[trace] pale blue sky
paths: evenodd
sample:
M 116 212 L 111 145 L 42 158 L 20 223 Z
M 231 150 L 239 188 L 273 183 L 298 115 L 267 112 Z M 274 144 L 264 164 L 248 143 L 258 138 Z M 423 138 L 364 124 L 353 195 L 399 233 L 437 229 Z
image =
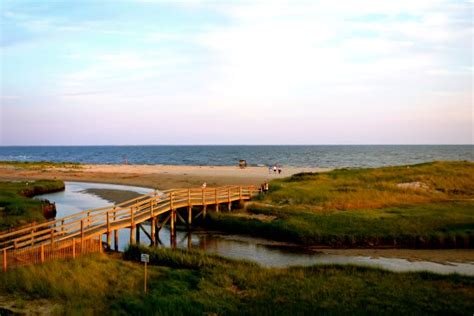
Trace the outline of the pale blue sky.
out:
M 473 1 L 362 0 L 351 1 L 94 1 L 0 0 L 1 8 L 0 145 L 157 144 L 370 144 L 473 143 Z

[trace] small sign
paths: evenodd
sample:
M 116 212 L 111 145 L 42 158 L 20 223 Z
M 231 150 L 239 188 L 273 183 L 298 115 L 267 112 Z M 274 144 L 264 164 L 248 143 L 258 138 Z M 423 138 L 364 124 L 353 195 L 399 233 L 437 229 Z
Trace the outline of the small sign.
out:
M 141 254 L 141 262 L 148 263 L 149 263 L 149 255 L 147 254 Z

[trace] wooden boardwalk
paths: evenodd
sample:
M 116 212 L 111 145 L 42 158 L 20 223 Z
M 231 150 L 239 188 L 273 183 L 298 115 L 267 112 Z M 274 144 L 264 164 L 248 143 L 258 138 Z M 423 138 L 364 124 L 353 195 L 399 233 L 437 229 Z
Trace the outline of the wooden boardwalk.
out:
M 169 224 L 172 239 L 176 236 L 176 224 L 178 220 L 189 226 L 199 217 L 205 217 L 208 209 L 218 212 L 221 205 L 225 205 L 226 209 L 231 211 L 233 202 L 241 202 L 250 199 L 260 191 L 254 186 L 225 186 L 225 187 L 198 189 L 177 189 L 164 191 L 159 193 L 153 192 L 116 205 L 84 211 L 51 221 L 8 232 L 0 233 L 0 255 L 3 271 L 16 266 L 40 263 L 59 258 L 73 258 L 85 254 L 103 251 L 103 235 L 107 236 L 105 240 L 106 247 L 110 248 L 113 234 L 115 249 L 118 244 L 118 230 L 123 229 L 130 229 L 130 243 L 135 244 L 141 223 L 150 222 L 150 233 L 143 230 L 150 239 L 152 244 L 156 244 L 159 230 L 165 225 Z

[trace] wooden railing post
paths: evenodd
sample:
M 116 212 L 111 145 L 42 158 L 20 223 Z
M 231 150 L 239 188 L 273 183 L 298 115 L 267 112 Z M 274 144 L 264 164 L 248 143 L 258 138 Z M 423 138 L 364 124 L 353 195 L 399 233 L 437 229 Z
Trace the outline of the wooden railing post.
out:
M 74 237 L 72 240 L 72 258 L 75 259 L 76 257 L 76 242 Z
M 192 190 L 188 189 L 188 225 L 189 227 L 192 223 L 192 212 L 191 195 L 191 191 Z
M 54 245 L 54 228 L 52 228 L 51 231 L 51 249 L 53 249 Z
M 45 258 L 44 245 L 41 245 L 40 248 L 40 262 L 43 263 L 45 262 Z
M 231 211 L 231 191 L 229 187 L 228 190 L 228 210 Z
M 98 239 L 99 253 L 102 253 L 103 252 L 102 241 L 102 235 L 100 235 L 99 234 Z
M 135 230 L 134 213 L 134 209 L 135 208 L 131 207 L 131 215 L 130 232 L 130 244 L 135 244 Z
M 173 210 L 173 194 L 174 196 L 173 192 L 171 192 L 169 193 L 170 205 L 170 209 Z
M 203 188 L 202 191 L 202 196 L 203 212 L 203 216 L 205 219 L 206 215 L 207 208 L 206 199 L 205 188 Z
M 81 255 L 83 254 L 84 246 L 84 220 L 81 220 L 81 245 L 80 247 L 81 251 Z
M 107 229 L 106 238 L 107 248 L 110 249 L 111 247 L 111 240 L 110 223 L 110 215 L 108 210 L 106 213 L 106 219 Z
M 3 272 L 6 272 L 7 270 L 7 251 L 5 248 L 3 251 L 3 265 L 2 263 L 3 269 L 2 268 Z
M 118 250 L 118 231 L 116 228 L 114 231 L 114 247 L 117 252 Z M 116 213 L 115 209 L 116 209 L 114 206 L 114 210 L 113 219 L 115 223 L 116 220 Z
M 239 189 L 239 199 L 241 203 L 243 199 L 242 192 L 242 186 L 240 186 Z

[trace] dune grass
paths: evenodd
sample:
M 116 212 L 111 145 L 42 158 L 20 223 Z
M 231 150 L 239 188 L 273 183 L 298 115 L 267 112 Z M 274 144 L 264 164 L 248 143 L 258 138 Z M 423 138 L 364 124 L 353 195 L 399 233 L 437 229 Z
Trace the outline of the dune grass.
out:
M 30 198 L 35 195 L 64 190 L 64 182 L 57 180 L 37 180 L 39 181 L 21 182 L 0 182 L 0 231 L 5 230 L 9 228 L 18 226 L 33 222 L 40 222 L 45 220 L 42 210 L 42 203 L 44 202 Z
M 417 314 L 469 315 L 474 309 L 474 278 L 457 275 L 442 276 L 429 273 L 394 273 L 376 269 L 351 266 L 336 266 L 332 265 L 281 269 L 262 268 L 252 263 L 229 260 L 216 256 L 209 256 L 197 251 L 188 251 L 131 247 L 125 254 L 127 261 L 103 255 L 84 257 L 74 261 L 58 261 L 39 266 L 31 266 L 15 269 L 0 275 L 0 295 L 8 295 L 10 299 L 27 301 L 45 299 L 52 304 L 58 304 L 57 314 L 101 314 L 170 315 L 247 315 L 360 314 Z M 149 271 L 149 291 L 146 296 L 143 292 L 143 265 L 135 262 L 144 251 L 152 256 Z
M 326 173 L 308 173 L 298 174 L 291 177 L 272 181 L 268 195 L 260 197 L 258 202 L 250 204 L 247 209 L 250 213 L 268 215 L 276 219 L 269 221 L 263 221 L 253 218 L 246 219 L 229 213 L 211 214 L 206 224 L 221 229 L 310 245 L 350 247 L 357 246 L 365 247 L 380 246 L 402 247 L 457 248 L 474 247 L 474 162 L 436 162 L 418 165 L 369 169 L 341 169 Z

